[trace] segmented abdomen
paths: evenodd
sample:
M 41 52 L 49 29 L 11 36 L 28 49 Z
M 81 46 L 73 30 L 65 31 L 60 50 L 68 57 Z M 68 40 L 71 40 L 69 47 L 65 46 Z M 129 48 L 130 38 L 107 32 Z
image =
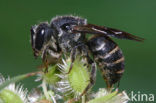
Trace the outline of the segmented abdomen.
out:
M 112 87 L 112 85 L 119 81 L 124 71 L 124 57 L 121 50 L 120 49 L 117 44 L 110 39 L 110 38 L 102 36 L 98 36 L 93 38 L 88 41 L 88 45 L 93 55 L 94 59 L 98 65 L 102 73 L 102 75 L 104 78 L 108 87 Z

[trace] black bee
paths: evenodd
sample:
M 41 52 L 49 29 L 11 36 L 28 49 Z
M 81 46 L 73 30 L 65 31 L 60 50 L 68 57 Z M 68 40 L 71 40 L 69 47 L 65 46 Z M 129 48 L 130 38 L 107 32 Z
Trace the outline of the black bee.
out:
M 96 73 L 96 64 L 98 65 L 102 73 L 102 75 L 107 84 L 107 88 L 111 88 L 114 84 L 119 82 L 122 75 L 124 71 L 124 57 L 121 50 L 118 46 L 110 37 L 113 37 L 121 39 L 126 39 L 138 41 L 142 41 L 145 40 L 141 38 L 130 34 L 126 32 L 119 30 L 102 26 L 97 26 L 92 24 L 88 24 L 86 19 L 74 16 L 57 16 L 51 20 L 50 25 L 46 22 L 41 23 L 38 25 L 32 26 L 31 31 L 31 42 L 32 48 L 34 52 L 34 56 L 37 57 L 40 55 L 45 65 L 50 64 L 57 63 L 60 59 L 63 53 L 64 54 L 70 54 L 72 61 L 73 62 L 74 62 L 75 58 L 78 53 L 80 54 L 87 59 L 88 63 L 91 67 L 91 71 L 90 82 L 82 94 L 82 95 L 87 92 L 89 88 L 91 88 L 94 83 L 95 83 Z M 89 39 L 87 39 L 86 34 L 95 34 Z M 71 63 L 69 73 L 72 68 L 73 63 Z M 93 58 L 92 60 L 91 56 L 92 54 Z

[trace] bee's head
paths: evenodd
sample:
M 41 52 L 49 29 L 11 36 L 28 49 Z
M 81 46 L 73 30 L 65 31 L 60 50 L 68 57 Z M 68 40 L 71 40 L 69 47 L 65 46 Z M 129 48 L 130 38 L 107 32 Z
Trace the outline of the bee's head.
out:
M 45 22 L 38 25 L 35 25 L 31 27 L 31 43 L 35 58 L 36 57 L 37 57 L 42 53 L 43 49 L 46 44 L 50 39 L 50 38 L 53 34 L 53 28 L 52 30 L 47 22 Z

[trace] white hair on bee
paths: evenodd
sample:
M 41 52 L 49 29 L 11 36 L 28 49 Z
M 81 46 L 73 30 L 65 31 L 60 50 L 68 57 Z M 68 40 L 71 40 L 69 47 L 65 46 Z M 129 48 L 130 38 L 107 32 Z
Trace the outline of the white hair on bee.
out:
M 58 36 L 61 37 L 63 35 L 63 31 L 60 29 L 59 28 L 59 32 Z
M 33 32 L 36 33 L 36 30 L 38 27 L 39 26 L 35 24 L 33 27 Z
M 71 14 L 69 15 L 65 15 L 63 16 L 57 15 L 51 19 L 51 22 L 56 20 L 59 19 L 66 17 L 71 17 L 77 19 L 77 20 L 84 19 L 84 23 L 86 26 L 87 22 L 87 19 L 82 18 L 84 17 L 79 16 L 75 16 Z M 77 23 L 80 24 L 80 22 Z

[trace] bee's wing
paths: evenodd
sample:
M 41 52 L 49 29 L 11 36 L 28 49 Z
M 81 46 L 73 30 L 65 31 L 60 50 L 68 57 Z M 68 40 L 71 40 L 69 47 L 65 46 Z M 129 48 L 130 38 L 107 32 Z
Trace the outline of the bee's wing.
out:
M 86 24 L 88 25 L 78 26 L 74 26 L 73 29 L 74 32 L 88 33 L 93 34 L 99 34 L 111 37 L 113 37 L 121 39 L 128 39 L 138 41 L 143 41 L 144 39 L 133 35 L 129 33 L 119 30 L 111 28 L 110 28 L 103 26 L 98 26 L 91 24 Z

